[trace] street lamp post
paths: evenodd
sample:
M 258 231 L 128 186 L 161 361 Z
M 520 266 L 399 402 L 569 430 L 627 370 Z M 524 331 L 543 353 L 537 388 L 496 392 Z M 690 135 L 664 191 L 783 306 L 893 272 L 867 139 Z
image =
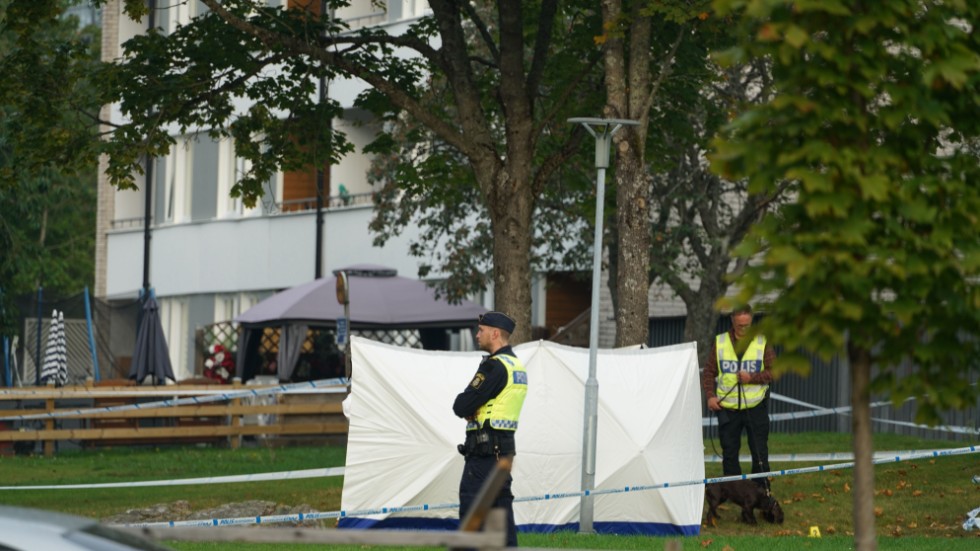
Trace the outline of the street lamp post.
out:
M 612 136 L 623 126 L 638 126 L 638 121 L 624 119 L 570 118 L 568 123 L 581 124 L 595 139 L 595 164 L 597 171 L 596 212 L 593 248 L 592 291 L 591 300 L 590 325 L 589 375 L 585 387 L 585 403 L 583 435 L 582 486 L 583 494 L 580 507 L 580 533 L 593 533 L 594 497 L 591 493 L 595 484 L 598 407 L 598 383 L 596 375 L 599 317 L 599 298 L 602 244 L 605 183 L 605 171 L 608 167 Z

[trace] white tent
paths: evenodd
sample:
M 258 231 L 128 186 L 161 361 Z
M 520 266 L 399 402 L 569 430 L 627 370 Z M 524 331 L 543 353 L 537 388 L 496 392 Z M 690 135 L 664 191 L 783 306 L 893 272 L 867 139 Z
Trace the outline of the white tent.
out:
M 465 421 L 454 416 L 451 409 L 455 396 L 467 386 L 480 361 L 478 352 L 435 352 L 399 348 L 355 337 L 352 341 L 353 377 L 349 403 L 350 425 L 342 507 L 345 512 L 340 527 L 455 527 L 458 510 L 444 505 L 457 503 L 463 460 L 455 448 L 464 439 Z M 700 394 L 695 343 L 662 348 L 602 350 L 598 352 L 599 414 L 596 489 L 612 489 L 704 479 Z M 529 390 L 521 417 L 514 468 L 515 517 L 520 531 L 546 531 L 578 528 L 580 498 L 536 499 L 560 493 L 580 491 L 585 379 L 588 373 L 588 350 L 539 341 L 514 348 L 527 369 Z M 599 533 L 698 534 L 705 486 L 694 484 L 673 488 L 617 493 L 595 496 L 594 528 Z M 357 512 L 419 505 L 411 512 L 363 515 Z

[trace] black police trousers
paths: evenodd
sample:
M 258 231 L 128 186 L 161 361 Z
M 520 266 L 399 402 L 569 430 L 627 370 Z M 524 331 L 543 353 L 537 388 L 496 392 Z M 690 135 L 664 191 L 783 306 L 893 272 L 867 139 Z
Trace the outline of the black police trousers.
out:
M 751 474 L 770 471 L 768 447 L 769 428 L 768 399 L 764 399 L 759 405 L 752 408 L 741 410 L 735 410 L 723 409 L 717 412 L 719 427 L 719 438 L 722 449 L 724 476 L 742 475 L 742 470 L 739 461 L 741 438 L 743 431 L 747 434 L 747 440 L 752 458 Z M 756 483 L 763 484 L 765 479 L 755 479 Z
M 459 488 L 459 516 L 460 520 L 464 519 L 474 503 L 481 487 L 489 477 L 498 460 L 494 456 L 470 457 L 465 458 L 464 469 Z M 516 527 L 513 509 L 513 501 L 514 497 L 511 490 L 512 478 L 508 472 L 506 481 L 493 505 L 493 508 L 504 508 L 507 513 L 507 547 L 518 547 Z

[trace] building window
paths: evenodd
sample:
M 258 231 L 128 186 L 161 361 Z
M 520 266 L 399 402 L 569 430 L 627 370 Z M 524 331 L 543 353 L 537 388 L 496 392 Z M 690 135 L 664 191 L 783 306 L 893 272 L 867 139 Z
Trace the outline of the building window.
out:
M 188 24 L 197 14 L 197 1 L 183 1 L 181 2 L 173 2 L 166 10 L 169 24 L 167 28 L 172 31 L 177 29 L 180 26 Z
M 220 294 L 215 297 L 215 308 L 214 319 L 215 323 L 224 322 L 231 322 L 242 313 L 246 311 L 259 302 L 258 296 L 252 293 L 231 293 L 229 294 Z
M 274 209 L 264 208 L 264 204 L 270 200 L 274 203 L 274 198 L 270 198 L 270 194 L 274 195 L 280 186 L 281 175 L 276 176 L 276 185 L 272 187 L 268 185 L 263 186 L 264 196 L 256 201 L 255 207 L 246 207 L 240 197 L 230 197 L 231 190 L 236 184 L 251 168 L 251 162 L 235 155 L 233 138 L 226 138 L 219 143 L 217 214 L 219 218 L 230 218 L 256 216 L 266 213 L 273 213 Z
M 164 332 L 174 373 L 177 380 L 188 378 L 190 374 L 187 358 L 187 336 L 184 331 L 188 325 L 188 313 L 187 300 L 183 298 L 160 298 L 159 303 L 159 310 L 161 322 Z
M 165 209 L 165 221 L 171 223 L 180 223 L 190 220 L 190 196 L 192 157 L 192 151 L 189 138 L 179 136 L 176 143 L 167 157 L 167 163 L 164 195 Z

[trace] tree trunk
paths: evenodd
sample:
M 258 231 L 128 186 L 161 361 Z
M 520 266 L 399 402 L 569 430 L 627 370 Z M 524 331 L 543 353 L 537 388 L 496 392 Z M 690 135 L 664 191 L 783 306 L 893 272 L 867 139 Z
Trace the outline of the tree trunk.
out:
M 500 176 L 494 178 L 493 191 L 487 199 L 490 213 L 493 237 L 492 251 L 494 292 L 494 309 L 506 313 L 516 321 L 516 328 L 509 341 L 514 345 L 529 340 L 531 333 L 531 275 L 530 264 L 532 233 L 531 220 L 534 200 L 529 183 L 530 168 L 509 166 L 510 173 L 499 171 Z
M 617 190 L 617 227 L 619 242 L 617 249 L 616 305 L 615 314 L 617 325 L 615 345 L 619 347 L 649 343 L 649 276 L 650 252 L 649 185 L 643 165 L 642 153 L 632 140 L 624 139 L 619 142 L 619 151 L 616 158 Z M 635 136 L 631 129 L 622 129 L 627 135 Z
M 851 367 L 851 379 L 852 393 L 851 397 L 854 461 L 853 508 L 855 547 L 856 551 L 873 551 L 877 550 L 874 505 L 874 467 L 872 461 L 873 446 L 871 424 L 870 400 L 871 355 L 869 350 L 848 341 L 848 351 Z
M 610 263 L 615 263 L 614 315 L 616 320 L 616 347 L 649 343 L 649 262 L 650 254 L 649 183 L 645 168 L 644 147 L 647 131 L 651 78 L 650 68 L 651 18 L 637 10 L 629 14 L 632 22 L 624 36 L 618 35 L 623 18 L 623 2 L 619 0 L 602 0 L 604 26 L 608 33 L 603 57 L 607 103 L 604 113 L 605 117 L 638 120 L 639 126 L 621 128 L 612 140 L 615 146 L 616 210 L 616 227 L 618 242 L 615 256 L 610 255 Z
M 702 283 L 702 290 L 696 293 L 685 303 L 687 310 L 687 315 L 684 328 L 684 342 L 696 341 L 697 345 L 699 366 L 705 366 L 716 332 L 718 313 L 715 309 L 714 304 L 721 297 L 721 293 L 704 293 L 704 286 L 712 280 L 704 279 Z

